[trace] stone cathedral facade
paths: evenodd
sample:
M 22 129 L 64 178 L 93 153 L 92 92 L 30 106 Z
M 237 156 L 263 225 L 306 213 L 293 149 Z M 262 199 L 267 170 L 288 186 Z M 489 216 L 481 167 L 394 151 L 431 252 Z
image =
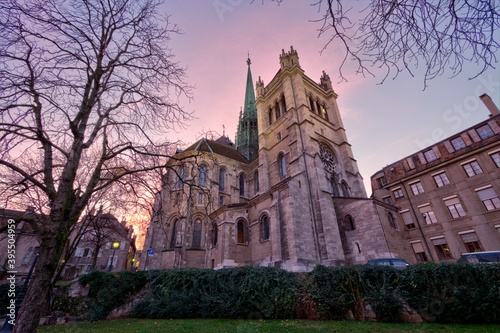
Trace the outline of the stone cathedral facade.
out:
M 141 264 L 142 269 L 160 269 L 186 267 L 217 268 L 250 265 L 272 266 L 294 271 L 310 271 L 316 264 L 335 266 L 366 263 L 371 258 L 393 256 L 401 257 L 414 261 L 404 241 L 404 224 L 399 218 L 395 207 L 368 198 L 341 119 L 337 98 L 328 75 L 323 72 L 318 83 L 306 76 L 300 65 L 297 51 L 292 46 L 288 52 L 283 51 L 279 57 L 280 68 L 272 80 L 266 85 L 259 76 L 254 90 L 249 58 L 244 105 L 240 113 L 235 143 L 224 135 L 216 140 L 201 139 L 172 158 L 163 181 L 163 188 L 157 195 L 152 219 L 147 234 Z

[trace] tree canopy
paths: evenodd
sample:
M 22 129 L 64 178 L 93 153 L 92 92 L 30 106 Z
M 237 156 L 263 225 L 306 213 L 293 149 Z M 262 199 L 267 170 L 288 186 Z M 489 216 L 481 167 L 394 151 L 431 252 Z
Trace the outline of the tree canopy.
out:
M 400 72 L 405 71 L 413 76 L 418 67 L 423 69 L 424 88 L 428 81 L 440 75 L 456 76 L 461 73 L 466 62 L 478 65 L 476 73 L 470 78 L 479 76 L 490 68 L 494 68 L 498 60 L 496 56 L 499 46 L 497 37 L 500 24 L 500 3 L 496 1 L 484 1 L 480 0 L 466 1 L 442 0 L 438 1 L 382 0 L 358 1 L 326 0 L 312 0 L 310 4 L 318 9 L 319 18 L 311 20 L 319 25 L 318 37 L 326 39 L 323 50 L 329 47 L 340 47 L 344 55 L 339 70 L 340 80 L 345 80 L 344 71 L 347 64 L 351 62 L 355 64 L 355 71 L 364 75 L 374 75 L 378 69 L 382 69 L 381 82 L 389 77 L 396 78 Z M 270 0 L 279 4 L 288 0 Z
M 17 332 L 34 332 L 38 323 L 41 305 L 70 230 L 79 218 L 93 194 L 136 173 L 164 167 L 172 150 L 169 142 L 159 143 L 156 136 L 183 125 L 191 119 L 191 114 L 184 111 L 179 102 L 181 96 L 191 98 L 191 87 L 185 82 L 186 72 L 176 61 L 168 43 L 172 35 L 178 33 L 178 28 L 170 23 L 168 17 L 160 14 L 161 0 L 31 0 L 23 1 L 8 0 L 0 2 L 0 155 L 0 168 L 10 175 L 0 182 L 3 197 L 11 200 L 22 198 L 23 202 L 37 203 L 37 209 L 47 215 L 47 219 L 37 226 L 40 242 L 40 255 L 34 276 L 15 326 Z

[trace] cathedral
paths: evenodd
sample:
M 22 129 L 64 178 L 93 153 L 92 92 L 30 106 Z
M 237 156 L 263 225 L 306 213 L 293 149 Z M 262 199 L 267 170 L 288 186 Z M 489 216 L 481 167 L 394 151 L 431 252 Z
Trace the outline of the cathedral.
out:
M 415 261 L 404 240 L 404 226 L 395 207 L 386 203 L 368 198 L 342 122 L 335 93 L 329 76 L 323 71 L 318 83 L 307 76 L 300 65 L 298 53 L 292 46 L 288 52 L 283 50 L 279 57 L 280 69 L 267 85 L 259 77 L 254 88 L 249 59 L 245 90 L 244 105 L 240 113 L 235 143 L 224 135 L 214 141 L 204 138 L 182 151 L 178 151 L 170 160 L 163 181 L 162 189 L 156 196 L 151 222 L 147 232 L 141 264 L 141 269 L 160 269 L 190 267 L 215 269 L 248 265 L 277 267 L 296 272 L 311 271 L 316 265 L 337 266 L 366 263 L 370 259 L 380 257 L 402 257 L 410 261 Z

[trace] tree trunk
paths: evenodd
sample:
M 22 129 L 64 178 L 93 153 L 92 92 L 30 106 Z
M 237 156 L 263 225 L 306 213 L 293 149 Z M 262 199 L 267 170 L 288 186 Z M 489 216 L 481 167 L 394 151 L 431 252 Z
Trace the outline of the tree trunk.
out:
M 66 240 L 56 235 L 61 235 L 61 231 L 55 228 L 47 227 L 44 234 L 41 238 L 39 249 L 39 257 L 34 270 L 27 292 L 16 319 L 16 324 L 13 331 L 15 333 L 36 333 L 42 313 L 43 309 L 46 309 L 46 301 L 52 285 L 52 279 L 56 271 L 59 259 L 62 253 Z M 58 226 L 60 230 L 63 223 L 55 222 L 52 220 L 47 225 Z

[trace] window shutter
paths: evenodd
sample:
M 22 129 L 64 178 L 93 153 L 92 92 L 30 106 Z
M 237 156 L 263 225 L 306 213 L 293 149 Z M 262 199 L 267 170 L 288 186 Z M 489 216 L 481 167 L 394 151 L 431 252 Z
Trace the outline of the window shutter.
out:
M 477 194 L 480 200 L 482 201 L 496 197 L 498 197 L 497 196 L 493 188 L 491 187 L 489 188 L 478 191 L 477 190 Z
M 415 165 L 412 157 L 407 157 L 405 161 L 406 161 L 408 168 L 408 170 L 411 170 L 415 168 Z
M 481 139 L 477 133 L 473 128 L 472 130 L 468 131 L 469 136 L 470 135 L 474 142 L 480 142 L 481 140 Z
M 427 162 L 422 152 L 421 152 L 417 154 L 417 156 L 419 159 L 420 163 L 424 165 L 424 164 L 428 163 Z
M 488 122 L 488 124 L 494 133 L 496 134 L 500 133 L 500 128 L 496 123 L 494 120 L 492 120 Z
M 414 222 L 410 213 L 411 212 L 403 212 L 405 213 L 401 213 L 401 215 L 405 224 L 405 225 L 409 225 L 414 223 Z
M 468 233 L 460 235 L 461 237 L 463 242 L 466 243 L 474 242 L 478 241 L 478 238 L 475 232 L 472 232 Z
M 416 242 L 411 244 L 415 253 L 420 253 L 425 252 L 423 246 L 421 242 Z
M 446 239 L 443 237 L 440 238 L 431 240 L 433 241 L 431 242 L 435 245 L 441 245 L 446 244 Z
M 432 149 L 434 152 L 437 158 L 440 158 L 441 156 L 441 152 L 440 154 L 439 148 L 438 146 L 434 146 Z
M 426 213 L 433 210 L 432 209 L 432 208 L 430 204 L 426 204 L 428 205 L 418 207 L 421 214 L 422 213 Z
M 451 143 L 449 141 L 445 141 L 444 144 L 446 148 L 449 153 L 453 153 L 455 150 Z
M 460 203 L 459 199 L 456 197 L 454 198 L 452 198 L 444 201 L 445 205 L 448 206 L 454 204 Z
M 466 146 L 468 146 L 472 144 L 472 142 L 469 135 L 466 133 L 462 133 L 461 136 L 464 141 L 464 144 L 465 142 Z

